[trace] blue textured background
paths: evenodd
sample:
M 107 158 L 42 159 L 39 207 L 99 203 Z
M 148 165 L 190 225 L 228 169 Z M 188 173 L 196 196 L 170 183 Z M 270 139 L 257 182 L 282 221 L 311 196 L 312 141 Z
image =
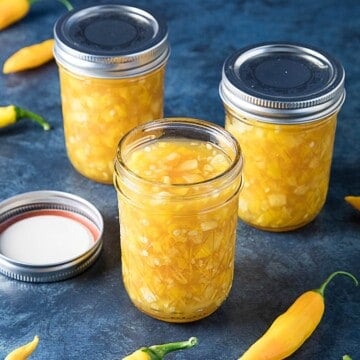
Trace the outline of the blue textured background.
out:
M 345 66 L 347 97 L 339 118 L 329 193 L 325 207 L 316 220 L 307 227 L 291 233 L 275 234 L 258 231 L 239 222 L 235 279 L 230 296 L 220 309 L 210 317 L 196 323 L 180 325 L 159 322 L 142 314 L 132 306 L 122 286 L 119 257 L 119 233 L 115 192 L 112 187 L 91 182 L 77 173 L 68 162 L 64 146 L 57 68 L 54 62 L 32 71 L 0 77 L 0 106 L 13 103 L 44 115 L 53 126 L 53 130 L 46 133 L 30 122 L 24 121 L 0 133 L 0 201 L 21 192 L 49 189 L 65 191 L 80 195 L 94 203 L 102 213 L 105 220 L 104 249 L 98 261 L 82 275 L 63 282 L 48 284 L 30 284 L 17 282 L 0 275 L 0 359 L 11 349 L 28 341 L 37 333 L 42 339 L 33 359 L 118 359 L 141 346 L 184 339 L 196 335 L 201 343 L 193 350 L 172 355 L 168 359 L 236 359 L 300 293 L 318 286 L 329 273 L 338 269 L 349 270 L 360 278 L 360 214 L 343 201 L 343 196 L 350 194 L 360 195 L 360 100 L 360 4 L 359 0 L 285 1 L 256 0 L 248 1 L 165 0 L 139 1 L 121 3 L 153 9 L 163 14 L 167 21 L 172 52 L 167 69 L 165 96 L 165 116 L 194 116 L 223 125 L 224 115 L 218 91 L 223 61 L 236 49 L 257 42 L 282 40 L 306 43 L 320 47 L 336 56 Z M 327 289 L 325 315 L 317 331 L 291 359 L 339 360 L 346 353 L 352 354 L 353 360 L 360 359 L 360 290 L 347 278 L 337 278 Z M 0 64 L 18 48 L 51 37 L 53 23 L 65 10 L 57 1 L 39 1 L 25 19 L 0 33 Z M 106 3 L 106 1 L 73 0 L 74 7 Z

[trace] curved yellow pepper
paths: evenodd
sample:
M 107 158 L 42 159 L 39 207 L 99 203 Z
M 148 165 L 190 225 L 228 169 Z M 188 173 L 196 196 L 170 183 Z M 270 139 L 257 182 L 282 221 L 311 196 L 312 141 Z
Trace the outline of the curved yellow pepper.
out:
M 3 128 L 9 126 L 13 124 L 17 121 L 16 107 L 12 105 L 8 105 L 10 106 L 1 107 L 0 110 L 0 128 Z
M 345 199 L 348 203 L 354 207 L 355 209 L 360 210 L 360 196 L 346 196 Z
M 357 286 L 359 281 L 351 274 L 343 271 L 338 271 L 331 274 L 319 289 L 308 291 L 303 294 L 290 306 L 288 310 L 277 318 L 263 336 L 256 341 L 238 360 L 281 360 L 286 358 L 295 352 L 307 339 L 314 331 L 318 325 L 323 315 L 325 306 L 324 303 L 324 292 L 327 285 L 336 275 L 340 274 L 348 276 L 353 279 Z
M 39 342 L 39 337 L 35 336 L 33 340 L 30 342 L 14 350 L 6 356 L 5 360 L 26 360 L 35 350 L 36 349 Z
M 48 130 L 51 128 L 49 123 L 43 118 L 39 115 L 23 108 L 13 105 L 8 105 L 10 106 L 0 107 L 0 129 L 11 125 L 15 123 L 19 120 L 23 118 L 29 118 L 33 121 L 40 125 L 44 130 Z
M 27 0 L 0 0 L 0 31 L 12 24 L 18 21 L 27 15 L 30 9 L 30 2 Z
M 125 360 L 150 360 L 149 354 L 145 352 L 141 349 L 140 349 L 138 350 L 137 350 L 133 353 L 129 355 L 122 359 Z
M 0 0 L 0 31 L 25 17 L 28 13 L 32 4 L 40 0 Z M 60 2 L 69 10 L 73 8 L 71 4 L 68 0 L 57 0 Z
M 6 74 L 22 71 L 37 67 L 46 63 L 53 59 L 53 55 L 54 39 L 49 39 L 39 43 L 35 44 L 22 48 L 9 57 L 5 62 L 3 68 L 3 73 Z

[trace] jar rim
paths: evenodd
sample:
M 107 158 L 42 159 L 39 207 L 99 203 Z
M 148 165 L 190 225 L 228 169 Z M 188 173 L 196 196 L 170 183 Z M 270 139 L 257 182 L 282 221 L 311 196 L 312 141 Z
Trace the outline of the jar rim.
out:
M 243 158 L 241 148 L 234 136 L 221 126 L 206 121 L 193 118 L 177 117 L 169 117 L 163 119 L 151 121 L 141 125 L 131 130 L 121 138 L 116 152 L 114 167 L 114 180 L 116 188 L 118 188 L 116 180 L 116 176 L 125 173 L 133 180 L 148 184 L 151 184 L 160 188 L 188 188 L 194 186 L 208 186 L 215 183 L 225 176 L 234 177 L 238 176 L 242 169 L 243 165 Z M 133 171 L 127 166 L 126 162 L 123 158 L 121 150 L 123 148 L 130 137 L 143 132 L 144 136 L 148 130 L 151 132 L 160 131 L 165 128 L 172 130 L 177 126 L 181 128 L 182 134 L 185 128 L 191 126 L 196 127 L 200 130 L 206 130 L 211 132 L 211 139 L 215 142 L 215 135 L 221 136 L 229 145 L 234 147 L 234 154 L 230 164 L 225 171 L 211 178 L 199 182 L 166 184 L 162 182 L 149 179 L 138 174 Z M 146 141 L 155 141 L 156 135 L 149 135 L 142 137 Z M 138 142 L 133 145 L 133 149 L 144 144 Z M 193 139 L 195 140 L 205 141 L 205 139 Z M 174 132 L 173 135 L 169 138 L 174 138 Z M 161 193 L 156 195 L 161 197 Z M 201 192 L 201 196 L 205 195 Z M 194 195 L 191 198 L 198 196 Z M 186 138 L 184 135 L 182 138 Z

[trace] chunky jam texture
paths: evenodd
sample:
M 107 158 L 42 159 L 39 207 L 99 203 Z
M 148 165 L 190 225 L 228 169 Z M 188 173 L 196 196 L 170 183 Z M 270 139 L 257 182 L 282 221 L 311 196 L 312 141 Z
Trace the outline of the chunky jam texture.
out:
M 294 229 L 304 225 L 314 219 L 321 209 L 325 201 L 327 194 L 336 123 L 336 114 L 311 124 L 283 125 L 266 124 L 240 118 L 228 111 L 226 118 L 226 128 L 236 137 L 240 144 L 244 155 L 244 167 L 243 171 L 244 183 L 239 199 L 239 217 L 246 222 L 258 228 L 276 231 L 284 231 Z
M 142 182 L 131 185 L 118 184 L 121 238 L 121 246 L 123 277 L 126 288 L 133 302 L 139 309 L 152 316 L 166 321 L 183 322 L 200 319 L 215 311 L 225 299 L 231 287 L 233 277 L 239 179 L 229 182 L 226 176 L 218 177 L 230 167 L 230 160 L 221 150 L 206 142 L 174 141 L 157 141 L 131 153 L 126 162 L 127 167 L 136 174 L 154 183 Z M 206 185 L 202 181 L 219 177 Z
M 60 67 L 61 90 L 65 137 L 67 152 L 72 164 L 81 174 L 95 181 L 106 183 L 112 183 L 113 175 L 113 163 L 116 150 L 120 138 L 131 129 L 139 124 L 155 119 L 161 118 L 163 114 L 163 87 L 164 67 L 151 73 L 136 78 L 110 79 L 92 78 L 74 75 Z

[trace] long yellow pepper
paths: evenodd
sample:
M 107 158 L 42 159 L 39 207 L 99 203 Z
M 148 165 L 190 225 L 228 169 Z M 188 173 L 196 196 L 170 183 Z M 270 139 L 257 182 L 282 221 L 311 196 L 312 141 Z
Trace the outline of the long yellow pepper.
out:
M 26 360 L 35 350 L 36 349 L 39 342 L 39 337 L 35 336 L 33 340 L 30 342 L 14 350 L 6 356 L 5 360 Z
M 33 3 L 34 3 L 40 0 L 0 0 L 0 31 L 4 29 L 14 23 L 19 21 L 27 15 Z M 69 11 L 73 8 L 68 0 L 59 0 Z
M 26 16 L 30 9 L 31 3 L 27 0 L 0 0 L 0 31 L 12 24 L 18 21 Z
M 0 129 L 5 128 L 15 123 L 19 120 L 24 118 L 28 118 L 40 125 L 44 130 L 48 130 L 51 128 L 49 123 L 45 119 L 39 115 L 28 110 L 14 105 L 10 105 L 8 106 L 0 107 Z
M 5 61 L 3 68 L 3 73 L 6 74 L 22 71 L 37 67 L 46 63 L 53 59 L 53 55 L 54 39 L 49 39 L 39 43 L 35 44 L 25 47 L 21 49 L 16 52 Z
M 238 360 L 281 360 L 286 358 L 295 352 L 309 337 L 317 327 L 323 315 L 325 306 L 324 301 L 324 292 L 328 284 L 335 276 L 340 274 L 348 276 L 358 285 L 357 279 L 350 273 L 343 271 L 338 271 L 331 274 L 321 286 L 319 289 L 308 291 L 303 294 L 290 306 L 288 310 L 277 318 L 263 336 L 256 341 Z
M 349 204 L 355 208 L 355 209 L 360 210 L 360 196 L 356 196 L 348 195 L 350 196 L 346 196 L 345 199 Z

